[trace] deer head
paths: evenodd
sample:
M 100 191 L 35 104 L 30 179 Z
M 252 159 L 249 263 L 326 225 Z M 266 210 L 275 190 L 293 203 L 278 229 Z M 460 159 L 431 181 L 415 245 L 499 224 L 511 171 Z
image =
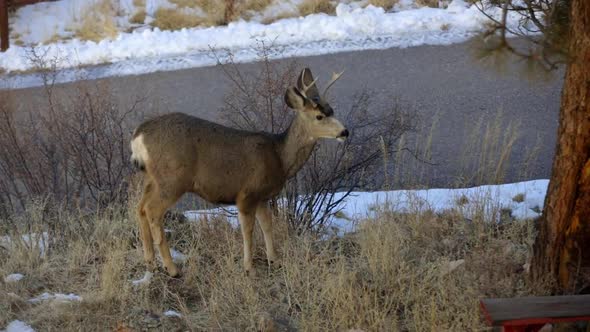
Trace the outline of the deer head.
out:
M 338 74 L 334 73 L 331 80 L 324 91 L 320 96 L 316 83 L 317 79 L 314 79 L 310 69 L 305 67 L 300 74 L 297 80 L 297 86 L 288 88 L 285 95 L 285 101 L 288 106 L 297 112 L 303 121 L 309 135 L 314 138 L 333 138 L 343 141 L 349 135 L 348 131 L 339 120 L 334 117 L 334 111 L 327 101 L 327 93 L 330 87 L 341 77 L 342 72 Z

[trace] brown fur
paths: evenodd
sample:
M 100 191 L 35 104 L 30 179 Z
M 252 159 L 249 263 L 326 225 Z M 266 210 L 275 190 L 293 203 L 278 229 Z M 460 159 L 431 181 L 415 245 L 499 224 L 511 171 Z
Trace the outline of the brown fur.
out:
M 305 85 L 313 82 L 311 72 L 306 68 L 301 74 L 297 88 L 292 87 L 287 90 L 285 97 L 288 105 L 297 111 L 294 120 L 284 133 L 276 135 L 260 132 L 251 132 L 234 129 L 181 113 L 168 114 L 146 121 L 135 130 L 132 142 L 132 160 L 145 169 L 146 179 L 143 195 L 138 208 L 141 235 L 144 248 L 144 257 L 149 268 L 154 268 L 154 254 L 152 243 L 158 245 L 165 266 L 172 276 L 178 275 L 178 271 L 171 258 L 169 249 L 163 229 L 163 215 L 184 193 L 191 192 L 212 203 L 233 204 L 237 205 L 244 241 L 244 265 L 247 272 L 252 273 L 252 233 L 255 217 L 259 220 L 265 239 L 269 262 L 276 260 L 272 239 L 272 215 L 266 202 L 280 192 L 288 178 L 294 176 L 307 160 L 319 138 L 342 138 L 349 135 L 340 122 L 327 114 L 326 110 L 332 108 L 318 94 L 314 84 L 305 94 Z

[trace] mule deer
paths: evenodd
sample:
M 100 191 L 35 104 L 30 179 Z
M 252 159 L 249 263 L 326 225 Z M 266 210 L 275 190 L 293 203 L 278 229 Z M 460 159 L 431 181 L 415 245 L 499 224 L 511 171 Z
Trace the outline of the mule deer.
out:
M 163 217 L 167 209 L 175 203 L 184 193 L 192 192 L 213 204 L 236 204 L 243 237 L 244 252 L 243 261 L 246 274 L 254 273 L 252 259 L 252 233 L 256 217 L 262 227 L 268 260 L 271 265 L 276 261 L 272 235 L 272 215 L 267 201 L 279 194 L 288 179 L 294 176 L 307 160 L 319 138 L 333 138 L 344 140 L 350 133 L 335 117 L 333 110 L 326 100 L 326 92 L 342 74 L 334 74 L 324 93 L 320 95 L 310 70 L 306 68 L 299 75 L 296 87 L 288 87 L 284 97 L 286 104 L 297 112 L 287 130 L 280 134 L 237 130 L 181 113 L 168 114 L 146 121 L 135 130 L 131 144 L 132 162 L 146 173 L 143 194 L 138 209 L 145 261 L 149 271 L 154 268 L 154 253 L 153 244 L 157 244 L 164 265 L 171 276 L 176 276 L 178 271 L 171 257 L 163 226 Z

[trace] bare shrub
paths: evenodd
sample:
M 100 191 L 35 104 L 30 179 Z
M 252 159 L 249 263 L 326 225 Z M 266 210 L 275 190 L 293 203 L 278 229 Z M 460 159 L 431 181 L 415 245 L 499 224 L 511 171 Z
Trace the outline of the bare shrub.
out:
M 312 230 L 321 230 L 332 216 L 337 213 L 342 201 L 354 190 L 363 189 L 377 189 L 382 187 L 383 180 L 366 174 L 376 174 L 375 170 L 382 167 L 382 155 L 393 152 L 397 147 L 397 142 L 401 135 L 414 129 L 414 120 L 410 113 L 402 111 L 395 101 L 379 109 L 374 106 L 371 102 L 374 95 L 371 91 L 361 90 L 356 95 L 350 105 L 341 105 L 337 114 L 352 134 L 342 145 L 327 141 L 318 145 L 305 165 L 296 176 L 290 180 L 281 196 L 275 203 L 293 229 L 300 233 Z M 269 48 L 262 45 L 261 52 L 262 63 L 258 74 L 247 76 L 243 74 L 233 61 L 230 53 L 228 63 L 221 66 L 233 85 L 233 91 L 226 96 L 224 106 L 221 111 L 221 119 L 233 127 L 248 130 L 269 132 L 275 134 L 283 133 L 290 123 L 293 115 L 283 102 L 283 97 L 287 88 L 292 85 L 299 72 L 296 64 L 292 62 L 283 67 L 270 61 L 268 57 Z
M 78 82 L 74 95 L 58 94 L 54 88 L 51 68 L 43 72 L 46 84 L 44 89 L 46 98 L 45 103 L 34 108 L 28 113 L 18 113 L 10 100 L 10 96 L 5 94 L 0 106 L 0 211 L 6 213 L 23 209 L 27 201 L 33 198 L 43 198 L 48 197 L 57 204 L 67 207 L 103 207 L 117 201 L 125 200 L 127 187 L 126 178 L 130 171 L 128 144 L 131 133 L 129 123 L 137 111 L 137 102 L 125 111 L 116 105 L 108 87 L 100 83 Z

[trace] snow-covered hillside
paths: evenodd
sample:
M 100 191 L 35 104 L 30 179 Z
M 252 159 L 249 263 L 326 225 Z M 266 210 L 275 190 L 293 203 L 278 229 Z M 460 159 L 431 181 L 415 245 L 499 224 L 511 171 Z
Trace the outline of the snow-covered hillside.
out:
M 269 24 L 262 24 L 280 10 L 289 12 L 295 6 L 292 2 L 277 0 L 261 13 L 251 14 L 249 20 L 240 19 L 225 26 L 199 27 L 163 31 L 145 23 L 152 21 L 151 16 L 158 4 L 169 4 L 166 0 L 147 1 L 145 17 L 142 24 L 130 24 L 130 17 L 134 12 L 132 0 L 122 1 L 117 11 L 116 22 L 110 24 L 121 31 L 112 31 L 112 37 L 96 41 L 82 40 L 75 34 L 83 28 L 75 25 L 84 9 L 78 0 L 62 0 L 22 7 L 11 18 L 13 42 L 8 51 L 0 54 L 0 68 L 8 73 L 35 69 L 36 64 L 30 61 L 30 50 L 34 45 L 37 54 L 42 54 L 47 59 L 57 59 L 56 68 L 62 69 L 109 63 L 111 68 L 102 75 L 124 75 L 214 65 L 217 60 L 213 53 L 223 57 L 224 51 L 232 51 L 236 62 L 255 61 L 258 57 L 261 43 L 271 47 L 271 58 L 313 55 L 357 50 L 415 46 L 424 44 L 441 45 L 463 42 L 475 34 L 484 30 L 487 20 L 476 7 L 461 0 L 454 0 L 442 8 L 416 7 L 411 0 L 404 0 L 388 11 L 362 2 L 338 3 L 332 16 L 322 13 L 276 20 Z M 515 15 L 510 18 L 511 24 L 516 25 L 519 18 Z M 75 74 L 60 81 L 74 80 Z M 8 83 L 3 83 L 0 88 L 7 88 Z

